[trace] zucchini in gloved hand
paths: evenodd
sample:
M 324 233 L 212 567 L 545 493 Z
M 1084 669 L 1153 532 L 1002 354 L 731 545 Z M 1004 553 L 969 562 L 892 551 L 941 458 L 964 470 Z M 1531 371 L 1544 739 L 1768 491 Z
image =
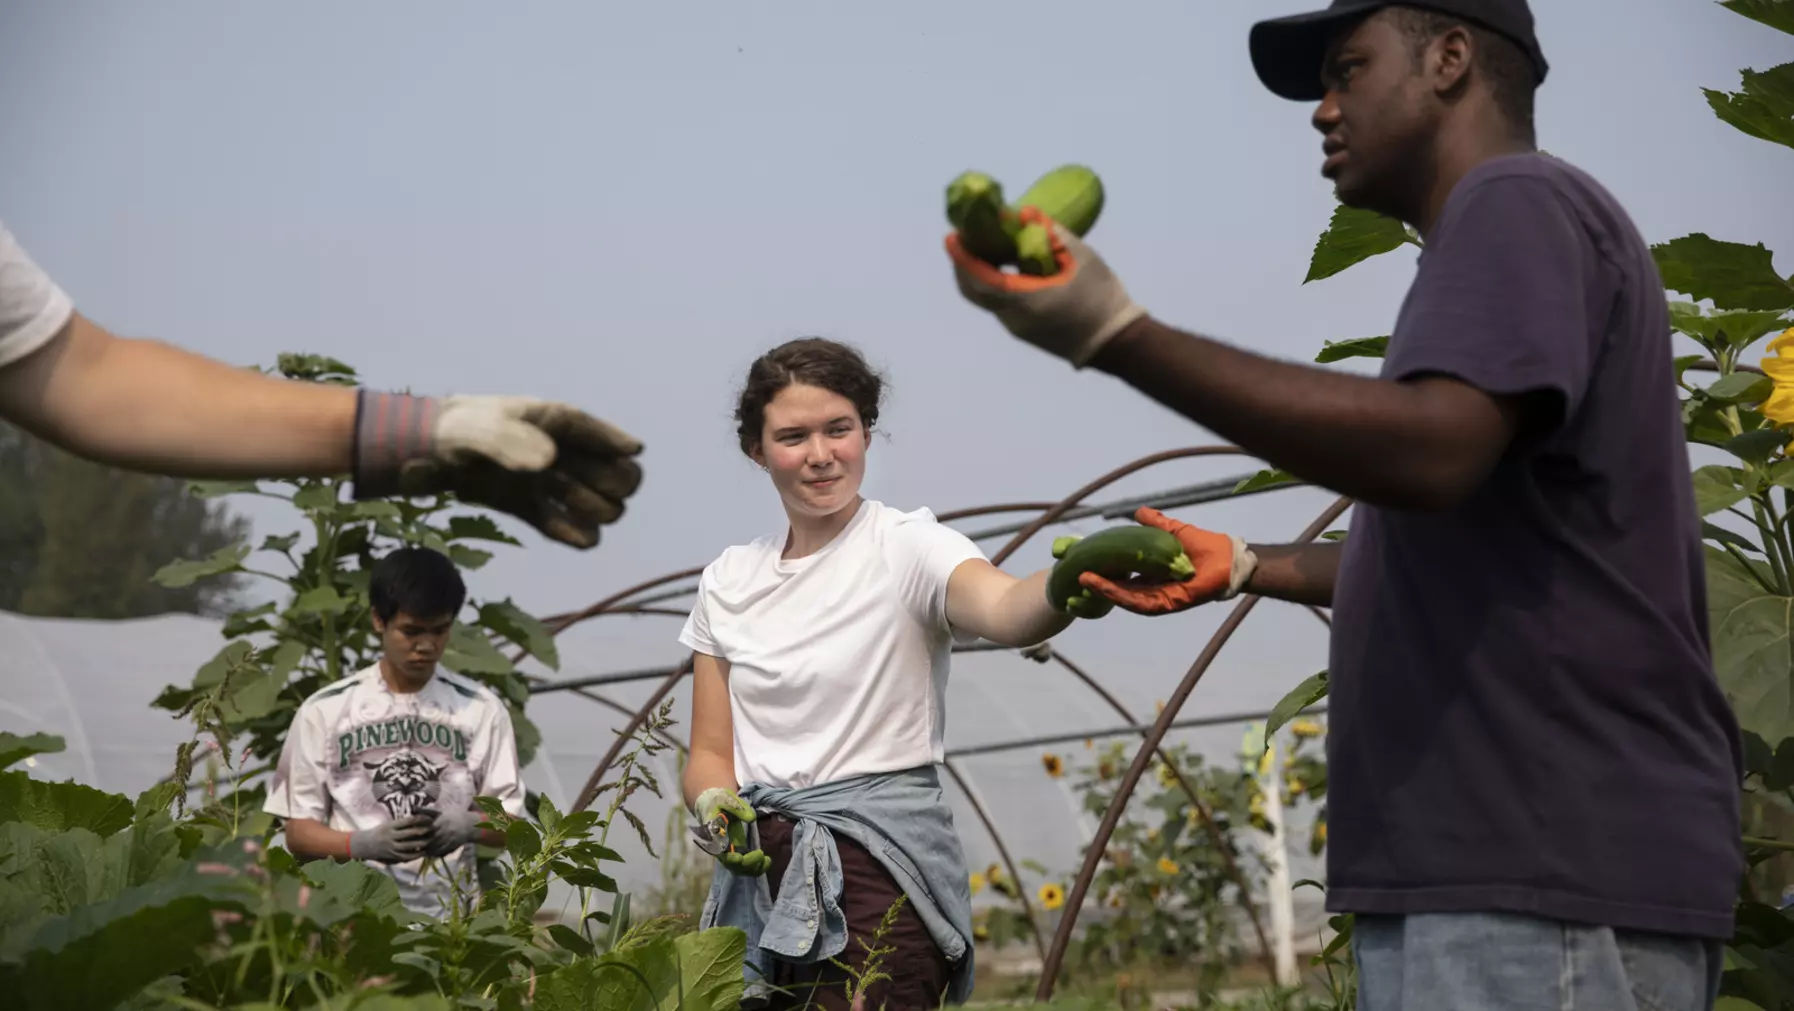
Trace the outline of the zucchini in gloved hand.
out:
M 1022 222 L 1017 212 L 1030 205 L 1080 238 L 1094 226 L 1104 203 L 1104 190 L 1096 173 L 1083 165 L 1061 165 L 1041 177 L 1012 205 L 1004 202 L 1002 186 L 988 174 L 968 170 L 953 180 L 947 188 L 947 216 L 968 253 L 996 266 L 1015 265 L 1022 273 L 1046 277 L 1056 272 L 1057 266 L 1045 225 Z
M 1196 569 L 1177 538 L 1170 533 L 1148 526 L 1123 526 L 1106 529 L 1086 537 L 1065 536 L 1055 540 L 1051 551 L 1057 560 L 1048 578 L 1047 595 L 1053 607 L 1079 618 L 1094 619 L 1106 615 L 1115 605 L 1081 585 L 1078 578 L 1085 572 L 1094 572 L 1112 580 L 1133 578 L 1154 581 L 1176 582 L 1192 577 Z

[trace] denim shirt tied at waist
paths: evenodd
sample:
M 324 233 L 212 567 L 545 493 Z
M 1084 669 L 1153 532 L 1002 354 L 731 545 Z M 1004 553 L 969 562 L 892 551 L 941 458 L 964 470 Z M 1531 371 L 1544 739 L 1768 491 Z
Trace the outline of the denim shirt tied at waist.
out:
M 842 835 L 864 847 L 894 878 L 938 946 L 954 966 L 946 1000 L 959 1005 L 971 994 L 973 980 L 972 917 L 968 871 L 936 768 L 928 766 L 892 773 L 872 774 L 796 790 L 749 783 L 738 794 L 759 813 L 776 813 L 793 821 L 792 856 L 774 902 L 766 878 L 737 876 L 717 863 L 699 927 L 726 926 L 744 930 L 747 944 L 745 1000 L 767 997 L 773 955 L 788 962 L 809 963 L 834 957 L 857 968 L 859 953 L 845 953 L 849 932 L 841 903 L 843 873 L 834 836 Z M 750 832 L 750 845 L 759 846 L 758 831 Z

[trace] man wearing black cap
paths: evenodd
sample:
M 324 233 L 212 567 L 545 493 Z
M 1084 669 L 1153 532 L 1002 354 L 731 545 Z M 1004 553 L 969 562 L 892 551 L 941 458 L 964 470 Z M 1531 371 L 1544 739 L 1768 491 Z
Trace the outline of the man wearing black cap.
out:
M 1270 463 L 1357 501 L 1344 545 L 1252 545 L 1143 510 L 1138 519 L 1175 532 L 1196 561 L 1197 577 L 1176 585 L 1119 585 L 1086 575 L 1085 584 L 1134 613 L 1165 614 L 1244 592 L 1332 607 L 1328 908 L 1355 913 L 1361 1008 L 1472 1011 L 1488 1008 L 1710 1008 L 1741 872 L 1738 729 L 1711 669 L 1699 524 L 1677 401 L 1665 297 L 1646 245 L 1612 195 L 1582 171 L 1535 150 L 1531 98 L 1547 71 L 1524 0 L 1443 0 L 1402 4 L 1336 0 L 1328 10 L 1256 24 L 1249 45 L 1260 81 L 1281 97 L 1318 103 L 1312 122 L 1322 134 L 1323 172 L 1345 204 L 1391 215 L 1419 230 L 1426 244 L 1377 378 L 1279 361 L 1174 329 L 1147 316 L 1096 252 L 1055 225 L 1061 270 L 1046 278 L 1000 273 L 946 239 L 962 293 L 1031 345 L 1115 376 Z

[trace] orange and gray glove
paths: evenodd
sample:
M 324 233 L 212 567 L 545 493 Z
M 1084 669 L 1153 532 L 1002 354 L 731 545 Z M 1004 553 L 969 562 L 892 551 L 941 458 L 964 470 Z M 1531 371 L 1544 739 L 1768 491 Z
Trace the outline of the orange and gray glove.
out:
M 1189 579 L 1171 583 L 1128 580 L 1112 581 L 1089 571 L 1079 577 L 1080 584 L 1125 610 L 1144 615 L 1162 615 L 1237 596 L 1252 576 L 1258 559 L 1241 538 L 1205 530 L 1170 518 L 1150 507 L 1143 507 L 1135 512 L 1135 521 L 1175 535 L 1196 571 Z
M 1116 333 L 1145 314 L 1100 256 L 1080 239 L 1030 205 L 1017 212 L 1022 222 L 1046 224 L 1058 270 L 1048 277 L 1005 272 L 965 250 L 955 231 L 944 239 L 961 294 L 972 303 L 991 312 L 1016 337 L 1069 361 L 1076 368 L 1083 368 Z
M 597 545 L 600 525 L 616 522 L 624 512 L 624 501 L 639 488 L 643 472 L 634 458 L 643 449 L 640 440 L 572 406 L 525 397 L 460 395 L 437 398 L 363 390 L 358 395 L 354 457 L 354 497 L 359 500 L 396 495 L 407 497 L 449 492 L 464 502 L 485 506 L 519 517 L 546 536 L 581 549 Z

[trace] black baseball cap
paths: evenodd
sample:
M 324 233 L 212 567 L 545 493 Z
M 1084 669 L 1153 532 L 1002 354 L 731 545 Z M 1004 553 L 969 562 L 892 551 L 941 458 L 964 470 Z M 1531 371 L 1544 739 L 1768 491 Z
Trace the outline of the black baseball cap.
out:
M 1254 68 L 1263 84 L 1277 96 L 1296 101 L 1319 101 L 1326 94 L 1320 75 L 1328 41 L 1338 29 L 1389 6 L 1403 6 L 1433 11 L 1461 19 L 1508 38 L 1524 51 L 1535 67 L 1537 83 L 1543 83 L 1548 67 L 1535 35 L 1533 18 L 1526 0 L 1335 0 L 1324 10 L 1261 21 L 1250 29 L 1249 46 Z

